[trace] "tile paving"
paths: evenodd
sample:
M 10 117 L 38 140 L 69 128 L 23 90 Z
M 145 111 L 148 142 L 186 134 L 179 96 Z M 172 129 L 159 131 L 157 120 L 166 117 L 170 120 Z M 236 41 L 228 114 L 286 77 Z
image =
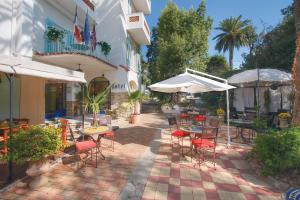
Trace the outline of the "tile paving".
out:
M 79 170 L 75 170 L 71 165 L 60 165 L 52 171 L 43 175 L 49 178 L 49 182 L 41 187 L 32 189 L 26 188 L 15 188 L 0 194 L 0 199 L 19 199 L 32 200 L 39 199 L 43 200 L 52 199 L 58 200 L 63 199 L 69 200 L 99 199 L 103 200 L 114 199 L 127 199 L 158 200 L 237 200 L 268 199 L 272 200 L 281 199 L 281 195 L 264 180 L 256 176 L 247 163 L 245 157 L 250 148 L 249 146 L 233 144 L 229 149 L 221 141 L 217 148 L 217 161 L 216 170 L 210 165 L 194 166 L 195 160 L 191 162 L 191 158 L 186 156 L 182 156 L 180 151 L 177 147 L 171 148 L 170 143 L 170 134 L 166 129 L 165 119 L 158 115 L 152 114 L 143 115 L 140 125 L 128 127 L 124 126 L 117 134 L 117 140 L 114 153 L 105 149 L 104 153 L 108 159 L 99 161 L 98 169 L 91 166 L 87 166 Z M 159 138 L 155 138 L 158 128 L 163 128 L 159 135 Z M 130 192 L 136 192 L 136 197 L 130 196 Z M 188 145 L 188 141 L 185 141 L 185 145 Z M 139 183 L 136 185 L 131 183 Z

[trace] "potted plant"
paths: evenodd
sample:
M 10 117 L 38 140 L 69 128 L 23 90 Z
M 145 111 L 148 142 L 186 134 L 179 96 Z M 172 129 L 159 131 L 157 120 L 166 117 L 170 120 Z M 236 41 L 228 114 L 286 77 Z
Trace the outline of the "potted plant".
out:
M 94 95 L 90 95 L 90 88 L 85 86 L 84 93 L 84 98 L 83 103 L 85 106 L 85 110 L 87 111 L 91 111 L 93 114 L 93 120 L 92 125 L 94 126 L 98 126 L 97 114 L 99 113 L 100 109 L 105 103 L 107 99 L 106 99 L 109 93 L 112 86 L 112 83 L 110 86 L 106 88 L 103 92 L 100 93 L 95 96 Z
M 291 114 L 287 112 L 283 112 L 278 115 L 279 121 L 279 127 L 282 128 L 288 128 L 289 126 L 289 119 L 291 118 Z
M 129 102 L 131 106 L 131 110 L 132 112 L 130 117 L 130 121 L 132 124 L 136 124 L 139 120 L 140 108 L 140 103 L 144 98 L 143 94 L 139 91 L 135 91 L 133 92 L 129 92 L 128 97 Z
M 110 52 L 111 51 L 111 47 L 108 43 L 104 41 L 99 41 L 101 42 L 97 42 L 97 46 L 98 44 L 101 48 L 101 50 L 106 57 L 107 57 L 107 56 Z
M 59 128 L 49 127 L 31 126 L 25 130 L 20 130 L 13 138 L 13 159 L 17 164 L 21 164 L 25 162 L 29 162 L 29 166 L 26 172 L 27 175 L 33 178 L 33 180 L 30 184 L 31 187 L 36 187 L 41 185 L 47 182 L 47 178 L 43 176 L 42 178 L 40 175 L 47 172 L 51 169 L 51 165 L 48 158 L 58 153 L 63 147 L 61 135 L 61 129 Z
M 57 42 L 63 39 L 64 35 L 65 35 L 65 31 L 61 30 L 57 29 L 59 28 L 53 27 L 48 27 L 48 28 L 45 33 L 47 37 L 50 41 Z
M 224 119 L 225 113 L 224 109 L 220 108 L 216 110 L 217 115 L 220 121 L 220 122 L 224 122 Z

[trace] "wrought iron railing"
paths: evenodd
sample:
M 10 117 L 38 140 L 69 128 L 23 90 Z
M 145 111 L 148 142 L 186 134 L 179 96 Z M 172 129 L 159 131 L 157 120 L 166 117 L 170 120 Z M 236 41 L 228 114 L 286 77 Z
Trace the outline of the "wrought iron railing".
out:
M 52 41 L 47 38 L 47 36 L 45 36 L 45 44 L 44 53 L 75 53 L 87 55 L 96 57 L 103 60 L 107 61 L 111 60 L 109 55 L 105 56 L 101 50 L 101 47 L 97 45 L 95 49 L 93 50 L 92 51 L 91 45 L 87 45 L 83 43 L 77 43 L 74 38 L 73 33 L 69 31 L 65 31 L 64 37 L 60 40 L 56 41 Z

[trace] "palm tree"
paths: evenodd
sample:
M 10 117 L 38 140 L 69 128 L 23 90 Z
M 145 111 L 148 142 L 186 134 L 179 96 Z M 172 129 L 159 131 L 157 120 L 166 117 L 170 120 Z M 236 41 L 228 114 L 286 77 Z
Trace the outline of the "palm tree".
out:
M 293 122 L 294 124 L 299 126 L 300 124 L 300 0 L 294 0 L 295 17 L 296 35 L 296 49 L 293 66 L 293 81 L 295 93 L 294 105 L 293 114 Z
M 232 68 L 233 66 L 233 62 L 234 48 L 238 49 L 243 46 L 248 46 L 249 42 L 247 37 L 250 31 L 254 29 L 251 24 L 251 20 L 242 20 L 242 16 L 241 15 L 237 17 L 231 17 L 220 22 L 219 26 L 215 29 L 220 31 L 222 32 L 213 38 L 215 40 L 216 38 L 217 42 L 217 43 L 215 47 L 219 52 L 223 51 L 224 52 L 229 51 L 229 64 Z
M 84 95 L 83 104 L 85 105 L 85 109 L 88 111 L 91 111 L 93 114 L 93 126 L 97 126 L 97 114 L 99 113 L 100 109 L 105 103 L 107 99 L 106 99 L 109 93 L 112 86 L 111 84 L 109 87 L 108 87 L 102 92 L 96 95 L 90 95 L 90 88 L 85 87 L 83 91 L 84 91 Z

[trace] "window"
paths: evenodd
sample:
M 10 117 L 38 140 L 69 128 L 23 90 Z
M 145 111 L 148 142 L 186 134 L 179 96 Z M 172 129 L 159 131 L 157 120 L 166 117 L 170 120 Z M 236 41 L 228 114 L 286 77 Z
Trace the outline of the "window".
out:
M 126 63 L 129 68 L 131 64 L 131 53 L 132 49 L 131 40 L 130 36 L 128 35 L 126 43 L 127 43 L 126 46 L 127 50 L 126 55 Z
M 132 0 L 128 0 L 128 14 L 131 14 L 132 12 Z

